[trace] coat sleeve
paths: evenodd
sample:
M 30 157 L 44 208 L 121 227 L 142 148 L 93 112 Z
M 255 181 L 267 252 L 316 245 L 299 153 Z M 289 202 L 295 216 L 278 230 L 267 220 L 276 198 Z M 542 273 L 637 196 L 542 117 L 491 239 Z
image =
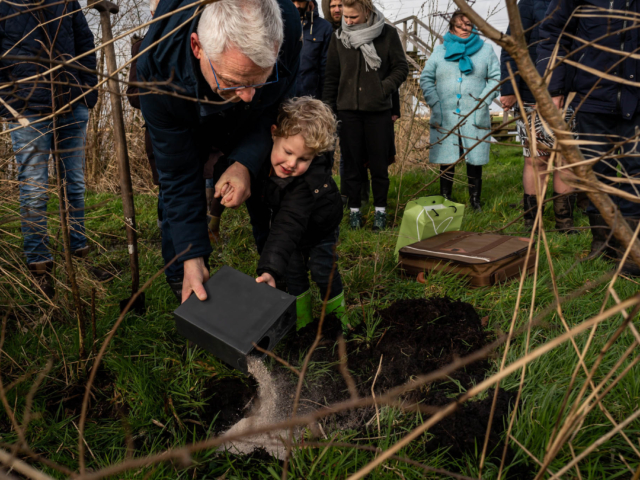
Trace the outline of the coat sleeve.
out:
M 404 50 L 398 34 L 395 28 L 390 27 L 389 60 L 391 64 L 387 77 L 381 81 L 383 92 L 386 97 L 390 96 L 393 92 L 398 90 L 407 77 L 409 72 L 408 65 L 406 58 L 406 54 Z
M 540 75 L 544 75 L 552 56 L 555 45 L 559 45 L 556 61 L 566 56 L 571 49 L 572 41 L 566 33 L 575 35 L 578 23 L 578 18 L 571 15 L 578 5 L 578 0 L 552 0 L 545 13 L 545 19 L 540 26 L 540 39 L 544 39 L 537 46 L 537 63 L 536 67 Z M 566 64 L 560 63 L 554 69 L 548 89 L 553 94 L 557 92 L 564 92 L 565 86 Z
M 212 250 L 208 235 L 206 220 L 206 206 L 205 183 L 203 177 L 203 161 L 197 147 L 198 143 L 194 130 L 184 118 L 177 118 L 170 112 L 193 111 L 193 103 L 165 95 L 140 95 L 142 111 L 148 130 L 151 136 L 159 178 L 162 188 L 162 197 L 171 230 L 171 235 L 176 253 L 180 253 L 190 247 L 188 252 L 180 257 L 182 261 L 193 258 L 202 257 L 210 254 Z
M 487 96 L 483 101 L 489 108 L 492 102 L 499 94 L 497 87 L 500 80 L 500 63 L 491 45 L 485 44 L 489 50 L 487 72 L 487 83 L 479 97 L 481 99 Z
M 309 214 L 312 210 L 314 201 L 311 191 L 304 180 L 300 179 L 292 190 L 285 193 L 280 205 L 280 209 L 272 220 L 270 232 L 259 261 L 257 271 L 258 275 L 267 272 L 277 279 L 284 279 L 290 258 L 300 241 L 307 228 Z
M 337 101 L 341 67 L 340 66 L 340 60 L 337 48 L 337 43 L 338 39 L 335 34 L 332 34 L 328 49 L 325 72 L 325 80 L 322 98 L 324 102 L 330 106 L 335 113 L 337 110 Z
M 440 100 L 437 93 L 436 82 L 437 61 L 435 58 L 435 48 L 434 51 L 427 61 L 420 77 L 420 86 L 425 100 L 430 107 L 435 106 Z
M 514 75 L 515 79 L 515 83 L 518 89 L 522 80 L 518 73 L 514 73 L 518 70 L 515 62 L 504 47 L 501 51 L 500 61 L 501 73 L 500 81 L 506 80 L 501 87 L 501 96 L 515 95 L 513 84 L 509 78 L 509 72 L 507 66 L 509 64 Z M 535 21 L 533 4 L 533 0 L 519 0 L 518 5 L 519 11 L 523 28 L 525 32 L 525 39 L 527 46 L 529 43 L 532 29 L 534 28 Z M 511 35 L 510 26 L 506 30 L 507 35 Z
M 325 36 L 322 46 L 319 69 L 319 80 L 315 98 L 322 98 L 324 88 L 327 59 L 328 51 L 331 40 L 332 34 L 332 29 L 328 27 L 328 31 Z
M 70 8 L 73 12 L 72 17 L 73 34 L 75 51 L 76 55 L 81 55 L 95 48 L 94 37 L 81 8 L 78 2 L 75 1 L 70 3 Z M 77 75 L 79 80 L 79 84 L 83 87 L 96 87 L 97 81 L 96 68 L 96 58 L 95 51 L 77 60 L 78 63 L 89 71 L 78 70 Z M 86 105 L 90 108 L 94 108 L 98 97 L 97 92 L 94 88 L 92 91 L 85 96 Z

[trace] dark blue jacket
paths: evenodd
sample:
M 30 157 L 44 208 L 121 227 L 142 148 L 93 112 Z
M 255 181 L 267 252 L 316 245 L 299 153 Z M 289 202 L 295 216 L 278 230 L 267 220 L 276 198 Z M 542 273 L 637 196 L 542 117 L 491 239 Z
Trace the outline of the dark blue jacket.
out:
M 222 101 L 213 92 L 202 75 L 198 61 L 193 55 L 190 45 L 190 35 L 197 30 L 199 15 L 189 22 L 197 7 L 187 8 L 153 24 L 144 38 L 141 51 L 180 26 L 184 25 L 138 59 L 137 72 L 139 81 L 171 81 L 175 92 L 183 98 L 161 94 L 141 95 L 141 109 L 151 136 L 163 197 L 175 250 L 180 252 L 191 246 L 190 252 L 180 258 L 184 260 L 209 255 L 211 250 L 206 221 L 206 206 L 203 167 L 213 146 L 218 147 L 232 162 L 237 161 L 246 166 L 253 175 L 257 175 L 272 146 L 270 128 L 276 121 L 279 106 L 283 100 L 294 95 L 300 56 L 301 23 L 298 11 L 290 0 L 278 0 L 283 13 L 285 27 L 284 42 L 279 54 L 278 63 L 279 82 L 265 86 L 257 90 L 251 103 L 227 103 L 223 105 L 209 104 L 202 100 Z M 191 5 L 195 0 L 161 0 L 155 14 L 156 18 L 182 7 Z
M 53 60 L 59 62 L 64 62 L 94 49 L 94 38 L 78 2 L 73 0 L 66 3 L 55 0 L 45 0 L 41 3 L 23 0 L 0 3 L 0 53 L 3 57 L 0 61 L 0 83 L 6 85 L 13 81 L 44 73 L 49 69 L 48 56 L 40 41 L 49 49 L 49 39 L 55 39 L 53 47 Z M 54 72 L 54 81 L 64 83 L 59 88 L 59 105 L 66 105 L 97 84 L 95 53 L 91 53 L 71 64 Z M 51 77 L 47 75 L 30 83 L 17 83 L 13 86 L 0 92 L 1 98 L 19 112 L 26 108 L 34 112 L 50 113 L 52 106 Z M 84 102 L 90 109 L 95 105 L 98 93 L 94 90 L 84 97 Z M 13 118 L 3 106 L 0 110 L 0 116 Z M 28 60 L 34 57 L 39 57 L 45 60 Z M 43 5 L 44 8 L 35 9 L 35 5 Z
M 317 5 L 313 12 L 308 11 L 302 24 L 303 32 L 303 42 L 298 79 L 297 96 L 311 96 L 315 98 L 321 99 L 324 86 L 325 71 L 328 48 L 333 33 L 333 29 L 330 23 L 319 16 Z
M 579 17 L 571 14 L 579 7 L 598 7 L 603 9 L 626 10 L 637 16 L 640 11 L 640 0 L 552 0 L 546 14 L 550 16 L 540 27 L 540 42 L 537 49 L 537 69 L 542 74 L 546 71 L 556 42 L 560 41 L 558 56 L 590 69 L 633 82 L 637 82 L 639 72 L 638 61 L 630 57 L 620 62 L 623 57 L 619 54 L 590 46 L 584 49 L 584 42 L 590 42 L 602 37 L 597 44 L 609 49 L 637 53 L 639 44 L 637 27 L 631 28 L 634 17 L 629 15 L 626 20 L 619 15 L 605 15 L 599 10 Z M 640 91 L 637 86 L 626 85 L 596 76 L 583 69 L 564 63 L 554 69 L 549 87 L 550 92 L 577 92 L 572 105 L 576 108 L 585 99 L 580 108 L 580 112 L 619 114 L 624 118 L 632 118 L 638 109 Z M 573 40 L 567 34 L 572 35 L 583 41 Z M 626 25 L 627 30 L 618 34 L 614 32 L 622 31 Z
M 551 0 L 519 0 L 518 6 L 523 27 L 525 31 L 525 39 L 528 46 L 529 54 L 534 64 L 536 63 L 538 42 L 540 38 L 539 33 L 539 26 L 544 17 Z M 516 72 L 518 69 L 514 61 L 506 50 L 502 49 L 500 58 L 501 66 L 501 82 L 509 78 L 509 73 L 507 67 L 507 63 L 510 65 L 515 77 L 515 81 L 521 96 L 523 102 L 528 103 L 535 103 L 534 97 L 526 84 Z M 501 85 L 501 95 L 505 96 L 515 94 L 512 83 L 509 79 Z M 507 35 L 511 35 L 510 26 L 507 30 Z

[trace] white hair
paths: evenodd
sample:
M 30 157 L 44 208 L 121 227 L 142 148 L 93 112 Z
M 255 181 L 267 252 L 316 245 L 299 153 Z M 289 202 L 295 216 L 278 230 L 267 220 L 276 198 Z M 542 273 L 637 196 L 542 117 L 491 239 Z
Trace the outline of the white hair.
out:
M 235 47 L 257 65 L 265 69 L 272 67 L 275 63 L 284 38 L 282 14 L 277 0 L 220 0 L 206 6 L 199 21 L 197 32 L 202 47 L 209 58 L 216 62 L 229 47 Z

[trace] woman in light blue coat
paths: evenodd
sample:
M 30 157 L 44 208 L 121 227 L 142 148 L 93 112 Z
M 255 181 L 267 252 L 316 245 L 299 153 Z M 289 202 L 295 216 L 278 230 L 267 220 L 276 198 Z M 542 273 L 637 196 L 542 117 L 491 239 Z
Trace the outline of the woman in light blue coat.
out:
M 431 109 L 430 132 L 430 162 L 440 164 L 442 172 L 464 155 L 467 165 L 470 201 L 472 207 L 479 212 L 482 180 L 482 166 L 489 162 L 490 147 L 488 134 L 491 128 L 490 103 L 500 94 L 496 88 L 500 80 L 500 66 L 499 61 L 491 46 L 480 38 L 468 18 L 457 10 L 450 20 L 450 31 L 444 36 L 444 44 L 436 47 L 427 62 L 420 78 L 420 83 L 425 100 Z M 440 177 L 440 192 L 444 198 L 451 199 L 453 184 L 453 167 Z

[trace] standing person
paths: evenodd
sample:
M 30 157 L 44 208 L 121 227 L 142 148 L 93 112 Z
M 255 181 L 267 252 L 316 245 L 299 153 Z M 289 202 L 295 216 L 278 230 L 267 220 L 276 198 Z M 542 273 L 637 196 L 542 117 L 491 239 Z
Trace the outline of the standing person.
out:
M 551 0 L 546 13 L 547 19 L 540 25 L 540 42 L 537 48 L 538 72 L 544 74 L 558 44 L 557 58 L 569 57 L 583 68 L 569 67 L 561 61 L 554 65 L 549 88 L 556 106 L 563 109 L 566 92 L 577 92 L 571 105 L 576 111 L 576 134 L 588 145 L 580 145 L 586 159 L 608 155 L 593 165 L 593 170 L 602 182 L 611 185 L 633 197 L 639 197 L 637 185 L 627 182 L 618 182 L 618 167 L 624 176 L 635 180 L 640 174 L 640 160 L 635 152 L 637 142 L 627 140 L 636 137 L 640 122 L 640 88 L 630 83 L 636 82 L 640 65 L 631 52 L 636 52 L 640 46 L 637 29 L 628 29 L 640 11 L 640 3 L 627 0 Z M 591 255 L 607 254 L 612 256 L 617 254 L 606 246 L 610 230 L 599 211 L 591 202 L 587 209 L 592 234 Z M 640 203 L 612 195 L 611 198 L 632 228 L 636 228 L 640 219 Z M 623 273 L 640 276 L 640 269 L 629 259 L 623 267 Z M 595 75 L 590 71 L 601 72 L 626 83 L 615 81 Z M 580 56 L 570 54 L 580 47 Z M 579 8 L 585 15 L 574 15 Z
M 401 41 L 395 28 L 385 24 L 384 16 L 375 8 L 370 0 L 344 0 L 342 25 L 332 38 L 327 59 L 327 69 L 323 99 L 336 112 L 341 123 L 340 132 L 340 144 L 345 163 L 344 182 L 350 210 L 350 227 L 356 229 L 364 226 L 360 209 L 362 184 L 365 180 L 367 162 L 371 173 L 375 209 L 373 229 L 380 230 L 386 228 L 386 209 L 389 184 L 388 167 L 391 115 L 391 96 L 405 80 L 408 74 L 408 67 Z
M 298 78 L 297 97 L 310 96 L 321 100 L 324 86 L 327 53 L 333 31 L 330 23 L 319 16 L 315 0 L 296 1 L 293 2 L 300 13 L 303 33 L 303 41 Z
M 65 197 L 68 202 L 70 226 L 70 247 L 74 256 L 84 258 L 89 252 L 84 224 L 84 205 L 85 183 L 84 172 L 86 133 L 89 111 L 96 103 L 97 93 L 93 88 L 97 83 L 95 53 L 90 53 L 94 48 L 94 37 L 77 1 L 60 2 L 53 0 L 43 0 L 41 9 L 34 9 L 31 2 L 3 2 L 0 6 L 0 30 L 2 34 L 0 41 L 0 82 L 14 87 L 4 90 L 0 115 L 10 120 L 12 146 L 17 160 L 24 250 L 29 270 L 37 287 L 46 296 L 51 298 L 56 294 L 52 275 L 53 258 L 48 246 L 47 219 L 49 157 L 55 149 L 59 151 L 62 181 L 65 185 Z M 54 62 L 68 62 L 57 66 L 55 72 L 47 73 L 52 66 L 47 61 L 51 49 L 54 53 Z M 29 125 L 22 128 L 18 120 L 27 118 Z M 56 112 L 55 133 L 53 120 L 46 117 Z M 33 78 L 28 82 L 14 83 L 25 78 Z M 52 102 L 52 88 L 56 101 Z M 15 55 L 15 59 L 3 57 Z
M 516 97 L 513 84 L 509 79 L 508 63 L 514 73 L 515 83 L 523 103 L 523 108 L 527 117 L 527 122 L 520 118 L 516 122 L 518 134 L 522 143 L 524 159 L 523 178 L 524 195 L 523 199 L 524 211 L 524 225 L 527 230 L 533 229 L 538 203 L 536 185 L 536 170 L 541 187 L 546 183 L 548 175 L 546 174 L 547 162 L 554 144 L 554 136 L 543 127 L 535 109 L 535 99 L 527 85 L 516 72 L 517 67 L 507 50 L 501 49 L 501 77 L 502 83 L 500 100 L 506 113 L 512 108 L 515 115 L 520 115 L 520 109 L 516 103 Z M 519 0 L 518 5 L 525 34 L 525 40 L 529 48 L 529 54 L 535 65 L 537 57 L 537 46 L 540 40 L 539 25 L 544 19 L 550 0 Z M 563 181 L 563 175 L 558 170 L 553 177 L 553 202 L 556 225 L 556 229 L 569 233 L 578 233 L 574 229 L 573 214 L 575 207 L 575 195 L 572 188 Z M 568 107 L 565 119 L 574 130 L 573 107 Z M 530 144 L 530 129 L 534 127 L 537 156 L 533 156 L 533 149 Z M 562 157 L 556 155 L 556 164 L 562 164 Z M 506 34 L 510 34 L 510 26 Z
M 444 44 L 436 46 L 426 64 L 420 78 L 420 84 L 425 99 L 431 110 L 430 139 L 431 143 L 430 162 L 441 165 L 441 171 L 449 170 L 440 176 L 440 195 L 451 200 L 454 174 L 452 164 L 462 157 L 466 159 L 470 202 L 472 209 L 481 212 L 482 166 L 489 162 L 490 146 L 488 138 L 482 140 L 491 130 L 490 103 L 499 93 L 493 89 L 498 85 L 500 74 L 500 65 L 492 47 L 480 38 L 472 23 L 459 10 L 452 15 L 449 24 L 449 31 L 444 37 Z
M 184 302 L 193 291 L 201 301 L 207 298 L 203 283 L 209 279 L 207 260 L 212 250 L 207 227 L 207 214 L 203 168 L 214 147 L 225 154 L 230 164 L 215 185 L 215 195 L 224 207 L 238 207 L 250 196 L 250 177 L 257 175 L 271 148 L 270 128 L 275 122 L 281 102 L 294 95 L 299 65 L 302 33 L 299 14 L 291 0 L 223 0 L 203 6 L 193 0 L 161 0 L 156 13 L 157 17 L 173 12 L 151 26 L 140 49 L 150 48 L 138 60 L 138 76 L 140 80 L 165 82 L 171 78 L 171 85 L 160 91 L 154 89 L 141 96 L 142 112 L 151 136 L 163 197 L 163 223 L 167 222 L 170 244 L 163 247 L 163 257 L 166 264 L 178 254 L 187 251 L 165 271 L 169 285 L 176 296 Z
M 324 18 L 329 21 L 334 31 L 340 28 L 342 20 L 342 15 L 343 5 L 342 0 L 322 0 L 322 7 Z

